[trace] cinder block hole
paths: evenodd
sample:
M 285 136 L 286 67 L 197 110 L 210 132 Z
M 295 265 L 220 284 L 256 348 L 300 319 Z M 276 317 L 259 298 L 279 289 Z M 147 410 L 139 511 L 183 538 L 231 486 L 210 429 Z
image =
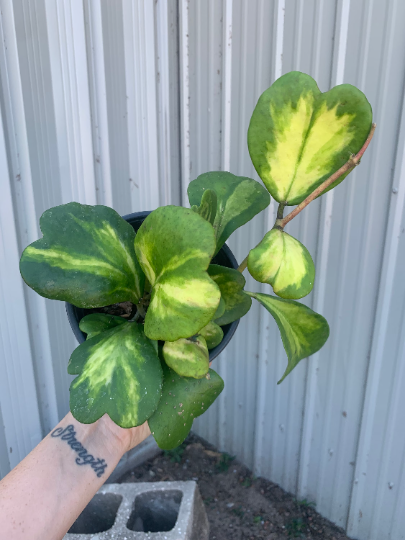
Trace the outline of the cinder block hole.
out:
M 166 532 L 172 530 L 176 524 L 183 493 L 179 490 L 169 490 L 167 491 L 149 491 L 137 496 L 135 499 L 133 509 L 126 526 L 129 530 L 141 532 Z
M 68 532 L 78 534 L 93 534 L 103 532 L 109 530 L 114 524 L 117 513 L 122 500 L 122 496 L 117 494 L 109 493 L 99 493 L 94 496 L 79 516 Z

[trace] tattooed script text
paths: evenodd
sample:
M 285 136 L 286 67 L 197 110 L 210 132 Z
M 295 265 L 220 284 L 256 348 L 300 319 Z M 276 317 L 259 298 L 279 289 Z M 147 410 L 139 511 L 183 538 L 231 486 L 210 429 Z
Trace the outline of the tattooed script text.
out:
M 65 428 L 60 427 L 56 429 L 51 433 L 51 437 L 60 437 L 60 439 L 66 441 L 67 443 L 78 455 L 75 461 L 77 465 L 90 465 L 96 473 L 98 478 L 102 476 L 107 466 L 107 464 L 104 459 L 96 458 L 88 452 L 76 438 L 76 433 L 73 425 L 69 425 Z

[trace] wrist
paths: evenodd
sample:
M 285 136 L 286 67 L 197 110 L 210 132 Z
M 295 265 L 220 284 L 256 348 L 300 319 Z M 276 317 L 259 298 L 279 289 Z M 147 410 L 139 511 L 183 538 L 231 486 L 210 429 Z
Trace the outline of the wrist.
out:
M 99 426 L 104 439 L 108 441 L 111 446 L 111 451 L 116 452 L 121 456 L 130 449 L 131 445 L 131 439 L 130 430 L 121 427 L 114 423 L 109 416 L 106 414 L 98 420 Z

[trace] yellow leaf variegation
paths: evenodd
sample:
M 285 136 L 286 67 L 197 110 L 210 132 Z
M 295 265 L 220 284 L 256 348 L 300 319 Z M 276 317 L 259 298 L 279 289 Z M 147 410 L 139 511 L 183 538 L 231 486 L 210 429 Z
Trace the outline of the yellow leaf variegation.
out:
M 282 377 L 278 382 L 279 385 L 285 378 L 297 365 L 301 360 L 313 354 L 323 347 L 329 336 L 329 326 L 325 318 L 304 305 L 292 300 L 281 299 L 270 295 L 259 293 L 247 293 L 261 303 L 269 312 L 273 317 L 277 323 L 288 359 L 288 365 Z
M 124 322 L 85 341 L 72 353 L 68 366 L 68 373 L 77 376 L 70 385 L 70 406 L 73 416 L 81 423 L 92 423 L 107 413 L 114 422 L 124 428 L 129 428 L 142 424 L 153 414 L 161 397 L 162 379 L 162 368 L 155 345 L 145 336 L 142 325 L 129 322 Z
M 201 378 L 207 374 L 209 369 L 209 355 L 206 340 L 201 336 L 185 339 L 183 338 L 173 342 L 166 341 L 163 347 L 163 356 L 167 365 L 175 371 L 178 375 L 186 377 Z
M 229 268 L 214 264 L 211 264 L 208 269 L 209 276 L 217 283 L 221 292 L 221 298 L 225 304 L 225 308 L 221 315 L 215 314 L 214 321 L 217 325 L 222 326 L 229 324 L 245 315 L 249 310 L 251 306 L 251 300 L 249 296 L 244 293 L 243 289 L 245 285 L 246 281 L 243 274 L 232 268 Z
M 213 321 L 210 321 L 204 328 L 199 331 L 199 335 L 205 339 L 207 346 L 209 350 L 214 348 L 221 343 L 224 336 L 224 333 L 221 327 Z
M 260 282 L 272 285 L 275 294 L 285 299 L 299 299 L 310 293 L 313 287 L 315 276 L 315 269 L 313 261 L 307 249 L 297 240 L 283 231 L 272 229 L 255 248 L 250 251 L 248 258 L 248 269 L 253 278 Z
M 361 149 L 369 134 L 372 122 L 372 113 L 371 106 L 362 92 L 353 86 L 346 84 L 337 86 L 325 93 L 321 93 L 315 81 L 308 75 L 298 72 L 290 72 L 280 78 L 267 90 L 261 95 L 252 116 L 248 132 L 248 147 L 253 164 L 270 193 L 278 201 L 293 205 L 300 203 L 325 180 L 347 162 L 350 157 Z
M 52 208 L 44 212 L 40 220 L 40 226 L 44 237 L 30 244 L 23 252 L 20 263 L 20 271 L 25 282 L 38 293 L 47 298 L 66 301 L 83 308 L 100 307 L 119 302 L 130 301 L 137 303 L 142 296 L 145 277 L 136 258 L 134 248 L 135 232 L 131 225 L 112 209 L 103 205 L 90 206 L 73 202 Z
M 174 341 L 194 335 L 211 320 L 217 310 L 220 300 L 220 289 L 206 271 L 216 247 L 214 231 L 212 225 L 190 209 L 173 206 L 166 206 L 153 211 L 145 220 L 138 231 L 135 241 L 135 250 L 140 264 L 152 288 L 151 300 L 145 319 L 145 333 L 151 340 Z

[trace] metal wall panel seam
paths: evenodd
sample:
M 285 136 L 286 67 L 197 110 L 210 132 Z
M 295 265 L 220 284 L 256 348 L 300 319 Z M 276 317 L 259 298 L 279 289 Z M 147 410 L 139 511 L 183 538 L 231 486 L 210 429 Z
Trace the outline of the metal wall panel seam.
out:
M 187 192 L 187 188 L 190 181 L 190 170 L 191 166 L 190 157 L 190 68 L 189 39 L 189 6 L 190 0 L 179 0 L 180 48 L 179 54 L 180 58 L 180 86 L 181 108 L 181 174 L 182 196 L 181 205 L 189 207 Z
M 52 80 L 52 88 L 56 112 L 55 116 L 58 148 L 59 166 L 63 203 L 74 201 L 89 204 L 96 204 L 96 192 L 89 87 L 83 4 L 81 0 L 76 2 L 45 0 L 46 20 L 49 43 L 49 52 Z
M 388 525 L 389 529 L 390 538 L 394 539 L 403 537 L 404 530 L 405 514 L 404 516 L 405 500 L 405 489 L 401 489 L 397 492 L 394 507 L 393 516 Z M 401 341 L 400 354 L 398 354 L 398 360 L 400 364 L 400 369 L 402 377 L 398 376 L 395 380 L 398 390 L 398 385 L 401 383 L 403 388 L 405 362 L 403 360 L 405 357 L 405 315 L 403 312 L 402 321 L 402 330 L 400 338 Z M 401 454 L 401 472 L 397 482 L 385 484 L 390 490 L 399 486 L 403 488 L 405 484 L 405 445 L 402 445 L 402 447 L 398 449 Z M 403 425 L 403 403 L 396 403 L 395 413 L 397 425 Z M 383 521 L 382 526 L 387 526 L 387 516 L 385 516 L 385 524 Z M 403 391 L 402 393 L 402 400 L 403 398 Z
M 0 66 L 2 90 L 5 110 L 3 115 L 7 125 L 7 138 L 10 155 L 10 161 L 9 166 L 14 194 L 14 200 L 17 217 L 20 251 L 39 237 L 39 230 L 36 212 L 28 143 L 24 105 L 13 8 L 11 0 L 1 0 L 1 53 Z M 35 331 L 31 328 L 31 340 L 35 359 L 34 366 L 37 382 L 37 388 L 40 401 L 40 409 L 43 433 L 47 433 L 58 421 L 56 394 L 45 300 L 29 288 L 24 286 L 29 321 L 31 326 L 36 321 Z
M 170 3 L 166 0 L 157 0 L 155 7 L 156 31 L 157 70 L 156 77 L 158 106 L 157 107 L 157 135 L 159 138 L 159 163 L 160 167 L 159 176 L 159 181 L 161 192 L 160 196 L 162 205 L 176 204 L 180 201 L 173 200 L 174 183 L 179 182 L 179 179 L 172 175 L 174 167 L 172 156 L 172 146 L 180 141 L 173 140 L 173 130 L 172 125 L 175 121 L 171 107 L 171 99 L 170 74 L 171 70 L 177 66 L 171 66 L 170 45 L 170 26 L 169 15 Z
M 340 320 L 337 326 L 343 325 L 347 304 L 343 301 L 344 291 L 343 282 L 354 276 L 351 283 L 356 294 L 356 300 L 351 311 L 352 323 L 348 331 L 347 346 L 353 360 L 350 366 L 351 372 L 343 391 L 342 403 L 348 403 L 352 414 L 356 413 L 356 428 L 352 427 L 351 431 L 342 425 L 347 422 L 341 417 L 334 475 L 324 487 L 329 491 L 330 484 L 334 486 L 327 514 L 334 521 L 334 514 L 343 501 L 335 502 L 339 493 L 348 492 L 344 496 L 344 504 L 349 500 L 352 483 L 353 473 L 347 474 L 348 461 L 354 464 L 358 442 L 358 432 L 364 401 L 364 382 L 367 376 L 370 347 L 375 319 L 375 314 L 380 276 L 388 206 L 384 207 L 387 182 L 381 176 L 381 172 L 390 179 L 391 160 L 386 157 L 391 155 L 381 138 L 381 132 L 387 131 L 386 140 L 393 136 L 389 131 L 393 115 L 391 108 L 393 93 L 391 86 L 390 71 L 398 72 L 394 54 L 393 37 L 395 33 L 395 19 L 391 11 L 392 2 L 386 9 L 379 3 L 370 4 L 370 11 L 365 13 L 358 9 L 358 16 L 364 17 L 366 35 L 361 40 L 361 49 L 362 61 L 361 68 L 356 70 L 360 75 L 360 84 L 355 80 L 361 89 L 367 88 L 370 101 L 372 100 L 379 129 L 373 144 L 373 150 L 366 156 L 361 168 L 357 169 L 355 177 L 350 180 L 347 186 L 350 197 L 350 210 L 345 237 L 344 263 L 341 282 L 337 293 L 340 297 L 336 309 Z M 349 251 L 350 239 L 357 234 L 358 241 L 357 265 L 353 271 L 353 254 Z M 355 186 L 356 178 L 368 176 L 367 187 L 360 198 Z M 342 458 L 350 443 L 351 456 L 347 461 Z M 380 74 L 371 78 L 375 87 L 370 86 L 370 71 Z M 332 350 L 335 362 L 345 360 L 336 356 L 336 350 Z M 381 40 L 380 54 L 376 50 L 377 40 Z M 342 476 L 346 474 L 346 486 L 342 484 Z M 330 380 L 334 381 L 334 373 L 329 373 Z M 332 410 L 326 408 L 326 419 Z M 355 220 L 358 215 L 362 216 L 360 222 Z M 350 406 L 356 402 L 356 411 Z M 375 261 L 370 268 L 370 259 Z M 371 286 L 370 278 L 375 282 Z M 375 224 L 379 223 L 378 231 Z M 392 156 L 393 163 L 396 154 Z M 357 31 L 357 24 L 353 30 Z
M 146 48 L 145 77 L 147 93 L 146 110 L 146 122 L 148 138 L 148 150 L 149 162 L 148 166 L 149 172 L 149 189 L 152 194 L 153 200 L 151 209 L 155 209 L 161 204 L 159 190 L 159 167 L 160 163 L 158 157 L 160 153 L 159 148 L 158 125 L 156 76 L 157 72 L 156 67 L 156 40 L 155 35 L 156 31 L 155 24 L 155 13 L 154 8 L 155 4 L 155 0 L 144 0 L 145 50 Z
M 230 172 L 231 162 L 231 111 L 232 89 L 232 42 L 233 20 L 233 0 L 223 0 L 223 37 L 222 56 L 223 60 L 222 75 L 222 131 L 221 136 L 222 170 Z M 227 410 L 228 410 L 225 393 L 219 397 L 218 417 L 217 421 L 218 431 L 217 439 L 220 450 L 225 449 L 227 444 L 226 437 Z M 227 385 L 227 364 L 229 357 L 227 350 L 225 349 L 218 359 L 218 372 Z
M 310 358 L 307 368 L 305 399 L 301 440 L 301 445 L 296 493 L 299 498 L 304 498 L 308 496 L 308 477 L 309 473 L 312 435 L 314 427 L 315 411 L 317 369 L 321 353 L 318 352 Z M 325 307 L 325 295 L 327 283 L 327 272 L 333 209 L 334 190 L 321 197 L 321 205 L 320 228 L 316 261 L 316 286 L 314 292 L 313 310 L 322 314 Z M 334 69 L 335 75 L 331 82 L 331 86 L 342 84 L 343 80 L 346 53 L 350 6 L 350 0 L 341 0 L 338 5 L 338 13 L 336 33 L 338 40 L 335 36 Z
M 190 175 L 192 180 L 200 174 L 210 171 L 223 169 L 222 158 L 222 133 L 223 88 L 222 89 L 224 63 L 223 54 L 225 37 L 223 20 L 224 12 L 224 3 L 212 0 L 205 3 L 199 2 L 191 2 L 188 14 L 189 18 L 189 53 L 191 59 L 199 59 L 190 62 L 190 130 L 191 136 L 190 145 Z M 226 380 L 226 388 L 216 403 L 205 416 L 195 423 L 194 429 L 201 435 L 218 446 L 219 435 L 225 439 L 226 425 L 220 427 L 219 410 L 224 401 L 228 402 L 228 391 L 232 385 Z M 213 369 L 218 370 L 221 361 L 219 358 Z
M 257 390 L 255 428 L 254 456 L 253 469 L 256 475 L 262 475 L 264 471 L 261 460 L 265 459 L 263 448 L 264 438 L 264 428 L 266 415 L 267 371 L 265 359 L 268 357 L 268 346 L 270 334 L 271 314 L 266 310 L 261 308 L 260 315 L 260 325 L 258 334 L 260 346 L 256 388 Z M 285 0 L 277 0 L 276 5 L 276 14 L 273 22 L 274 36 L 273 40 L 274 54 L 274 63 L 273 82 L 279 78 L 282 74 L 282 65 L 285 15 Z M 265 211 L 265 232 L 267 232 L 274 226 L 276 214 L 276 202 L 271 198 L 270 206 Z M 264 283 L 260 287 L 262 293 L 268 293 L 268 288 Z
M 135 202 L 138 210 L 152 210 L 158 207 L 160 203 L 159 188 L 159 144 L 157 126 L 156 51 L 154 8 L 153 0 L 145 2 L 133 3 L 132 1 L 124 0 L 122 4 L 123 8 L 126 86 L 128 112 L 127 117 L 128 128 L 129 162 L 130 178 L 138 188 L 135 193 L 139 196 L 139 200 Z
M 256 389 L 255 389 L 259 347 L 258 337 L 259 319 L 259 305 L 254 303 L 248 317 L 242 320 L 240 330 L 233 340 L 232 347 L 235 357 L 235 385 L 232 394 L 234 423 L 232 427 L 234 451 L 251 468 L 253 464 L 254 452 L 254 422 L 256 403 Z M 233 81 L 235 96 L 233 110 L 233 114 L 238 114 L 238 122 L 232 130 L 235 141 L 233 146 L 235 154 L 232 160 L 232 166 L 237 174 L 251 177 L 255 172 L 246 146 L 246 135 L 251 114 L 260 90 L 257 86 L 257 70 L 260 69 L 256 61 L 252 62 L 247 61 L 255 53 L 258 36 L 252 37 L 257 21 L 258 7 L 257 3 L 251 5 L 244 2 L 239 2 L 239 22 L 233 30 L 233 41 L 236 33 L 240 31 L 240 56 L 234 48 L 236 61 L 232 63 L 238 77 Z M 248 250 L 259 242 L 263 234 L 263 217 L 261 214 L 235 233 L 232 242 L 236 247 L 236 254 L 241 260 L 245 257 Z M 248 290 L 253 284 L 253 279 L 246 275 Z M 236 3 L 234 3 L 234 13 L 236 10 Z
M 84 6 L 85 18 L 88 28 L 86 44 L 87 48 L 87 58 L 89 70 L 90 97 L 93 133 L 95 180 L 97 203 L 113 207 L 113 197 L 111 171 L 107 98 L 103 32 L 102 23 L 101 0 L 85 0 Z
M 17 39 L 20 75 L 22 86 L 30 160 L 37 217 L 46 209 L 62 202 L 61 187 L 59 180 L 59 161 L 56 130 L 55 107 L 52 86 L 48 35 L 46 25 L 45 3 L 42 1 L 34 4 L 25 0 L 21 2 L 13 2 Z M 45 300 L 47 312 L 50 343 L 53 359 L 55 384 L 58 388 L 56 398 L 61 416 L 66 413 L 68 377 L 62 359 L 70 356 L 74 338 L 65 331 L 66 317 L 62 303 L 55 303 Z M 42 391 L 39 377 L 38 389 Z M 64 401 L 63 408 L 58 405 Z M 32 328 L 36 320 L 34 316 Z M 46 404 L 40 408 L 46 409 Z M 36 336 L 34 330 L 31 335 Z
M 384 352 L 394 280 L 401 228 L 402 216 L 405 206 L 405 98 L 402 106 L 401 123 L 396 158 L 394 177 L 394 185 L 398 186 L 398 191 L 391 199 L 383 260 L 383 266 L 378 296 L 377 310 L 372 341 L 369 367 L 367 379 L 357 456 L 355 470 L 355 480 L 353 484 L 350 509 L 347 527 L 348 535 L 358 535 L 358 516 L 365 489 L 364 482 L 361 482 L 363 472 L 367 471 L 368 453 L 372 439 L 374 417 L 376 408 L 378 404 L 379 383 L 380 373 L 383 368 Z
M 0 406 L 0 479 L 4 478 L 10 470 L 9 451 L 5 434 L 5 428 L 1 410 Z
M 4 422 L 7 445 L 10 449 L 9 459 L 11 468 L 16 466 L 42 438 L 42 433 L 34 375 L 27 316 L 24 306 L 24 297 L 22 281 L 18 272 L 19 254 L 14 212 L 9 181 L 9 172 L 4 135 L 2 114 L 0 114 L 0 190 L 2 194 L 0 198 L 0 256 L 2 271 L 0 275 L 0 284 L 1 306 L 7 306 L 7 310 L 1 310 L 0 319 L 0 338 L 2 353 L 0 357 L 1 372 L 3 375 L 0 379 L 0 404 Z
M 138 78 L 136 72 L 141 73 L 141 63 L 140 59 L 141 51 L 137 53 L 136 38 L 135 33 L 139 25 L 138 21 L 136 20 L 135 5 L 131 0 L 127 1 L 123 0 L 122 7 L 124 34 L 125 60 L 125 73 L 127 104 L 129 160 L 129 174 L 137 189 L 136 193 L 139 198 L 139 206 L 132 202 L 133 209 L 139 211 L 149 210 L 148 205 L 149 204 L 148 197 L 145 193 L 144 185 L 140 183 L 144 176 L 143 170 L 145 157 L 147 154 L 144 148 L 146 141 L 143 132 L 142 123 L 144 92 L 142 85 L 142 77 Z M 138 11 L 143 7 L 137 3 Z
M 382 72 L 379 79 L 382 86 L 381 90 L 379 85 L 374 115 L 377 115 L 377 124 L 380 119 L 384 122 L 385 111 L 384 110 L 387 105 L 389 93 L 388 86 L 388 73 L 390 62 L 385 60 L 382 67 Z M 363 400 L 361 414 L 359 420 L 357 437 L 355 466 L 353 469 L 352 480 L 350 486 L 349 505 L 345 527 L 349 531 L 350 515 L 352 514 L 353 494 L 358 486 L 355 482 L 355 478 L 358 478 L 358 455 L 363 424 L 362 420 L 364 413 L 366 390 L 363 396 Z M 369 53 L 370 45 L 373 39 L 373 29 L 371 25 L 372 15 L 372 4 L 370 2 L 366 20 L 367 22 L 367 37 L 364 41 L 367 45 L 364 53 L 366 59 Z M 393 31 L 389 32 L 385 31 L 384 48 L 386 52 L 383 56 L 387 59 L 392 58 L 393 48 Z M 371 162 L 370 170 L 372 175 L 375 168 L 374 164 L 378 161 L 378 157 L 381 151 L 380 147 L 378 132 L 373 144 L 376 145 L 369 155 Z M 371 234 L 367 234 L 366 238 L 362 241 L 363 253 L 365 254 L 371 250 L 375 244 L 375 239 Z M 387 21 L 391 20 L 390 26 L 392 31 L 395 23 L 395 9 L 392 11 L 392 3 L 387 8 L 388 14 Z M 359 313 L 355 320 L 354 333 L 360 333 L 362 330 Z M 365 88 L 367 72 L 366 69 L 361 69 L 361 84 L 360 88 Z M 344 466 L 342 458 L 338 453 L 337 458 L 336 477 L 338 477 L 339 468 Z M 367 267 L 363 266 L 363 272 L 359 279 L 359 283 L 364 283 L 368 271 Z M 368 223 L 365 227 L 366 232 L 371 228 L 367 225 L 372 222 L 373 216 L 371 211 L 368 217 Z M 336 494 L 337 490 L 333 490 L 332 506 L 336 505 Z M 370 374 L 370 362 L 364 376 L 366 381 Z M 372 335 L 377 331 L 375 325 L 375 316 L 374 321 Z M 370 337 L 370 351 L 371 349 L 374 337 Z M 341 444 L 345 444 L 345 440 L 343 436 L 341 438 Z M 373 533 L 375 536 L 377 528 L 372 527 Z M 365 480 L 362 474 L 360 480 L 360 484 Z M 374 519 L 375 519 L 378 512 L 374 512 Z M 358 530 L 355 534 L 360 534 L 360 538 L 362 536 Z M 378 309 L 377 302 L 374 311 Z M 367 383 L 365 382 L 363 388 L 366 388 Z M 359 259 L 363 259 L 362 253 Z M 380 469 L 384 469 L 383 463 Z M 368 205 L 371 205 L 368 198 Z M 383 262 L 386 257 L 382 257 Z M 366 62 L 362 63 L 365 67 Z M 371 198 L 372 194 L 368 194 Z
M 395 447 L 398 430 L 398 426 L 403 426 L 403 405 L 401 401 L 403 398 L 403 385 L 405 378 L 405 363 L 403 360 L 405 357 L 405 319 L 402 313 L 402 325 L 400 337 L 400 344 L 398 348 L 397 361 L 394 379 L 389 397 L 389 409 L 390 413 L 383 431 L 381 435 L 384 439 L 384 458 L 381 462 L 378 471 L 375 472 L 378 479 L 377 484 L 378 488 L 375 494 L 375 501 L 371 521 L 369 524 L 369 533 L 366 538 L 363 532 L 360 536 L 368 540 L 380 540 L 383 538 L 399 538 L 399 536 L 392 536 L 390 528 L 394 525 L 403 527 L 404 519 L 403 508 L 400 509 L 402 519 L 397 522 L 389 520 L 389 515 L 383 512 L 387 503 L 387 491 L 393 496 L 392 489 L 399 488 L 397 499 L 400 496 L 402 484 L 392 477 L 390 478 L 389 471 L 391 464 L 391 458 L 396 457 L 396 454 L 402 453 L 402 467 L 403 467 L 405 450 L 403 446 L 400 449 Z M 402 477 L 404 477 L 405 472 L 403 468 Z M 360 515 L 361 509 L 358 510 Z
M 142 33 L 144 29 L 143 24 L 138 31 L 139 24 L 131 5 L 139 4 L 142 9 L 142 2 L 131 2 L 129 7 L 119 0 L 115 2 L 100 2 L 102 18 L 102 22 L 106 88 L 107 99 L 108 131 L 112 185 L 111 187 L 114 209 L 121 214 L 149 209 L 149 194 L 144 185 L 148 174 L 143 174 L 145 160 L 148 156 L 147 150 L 139 152 L 136 147 L 137 141 L 136 134 L 143 138 L 146 146 L 148 137 L 142 132 L 142 126 L 138 117 L 143 118 L 138 114 L 137 103 L 144 99 L 142 87 L 135 94 L 133 89 L 135 85 L 133 78 L 138 72 L 143 78 L 143 68 L 140 64 L 139 58 L 142 54 L 143 48 L 137 45 L 138 55 L 134 57 L 134 40 L 139 37 L 138 41 L 143 44 Z

